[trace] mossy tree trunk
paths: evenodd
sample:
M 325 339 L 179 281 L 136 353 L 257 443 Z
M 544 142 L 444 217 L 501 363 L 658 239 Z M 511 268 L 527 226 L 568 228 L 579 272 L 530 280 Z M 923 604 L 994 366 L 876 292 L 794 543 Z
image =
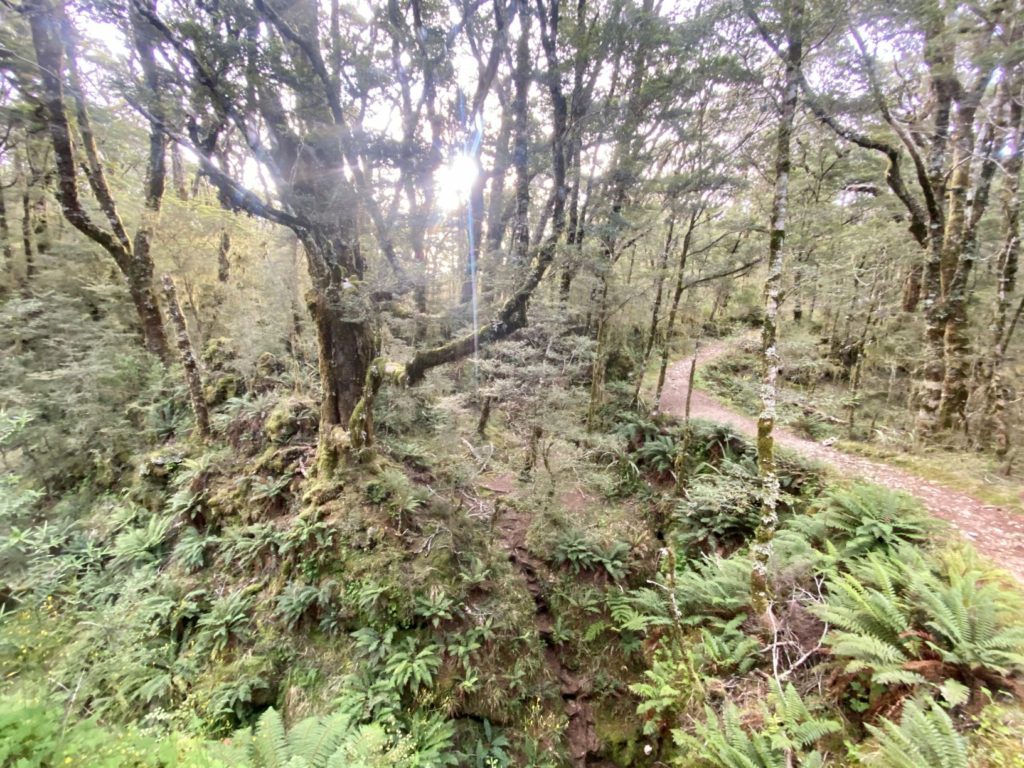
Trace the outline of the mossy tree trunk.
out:
M 1002 380 L 1002 371 L 1008 345 L 1024 308 L 1024 296 L 1011 316 L 1011 300 L 1016 287 L 1020 248 L 1020 179 L 1024 155 L 1024 105 L 1019 98 L 1011 101 L 1005 146 L 1009 147 L 1008 156 L 1004 158 L 1004 174 L 1000 198 L 1003 214 L 1003 241 L 997 259 L 997 282 L 996 305 L 991 331 L 991 350 L 982 368 L 984 399 L 983 405 L 985 426 L 991 425 L 995 438 L 995 447 L 998 455 L 1005 456 L 1010 450 L 1010 431 L 1006 416 L 1007 399 Z M 1010 93 L 1019 93 L 1024 81 L 1024 66 L 1018 65 L 1012 76 Z
M 14 184 L 4 185 L 0 179 L 0 240 L 2 244 L 3 261 L 0 265 L 0 273 L 9 276 L 13 276 L 14 268 L 14 249 L 11 237 L 5 199 L 5 189 Z M 4 295 L 5 287 L 0 283 L 0 298 Z
M 149 351 L 166 361 L 169 351 L 153 281 L 153 263 L 150 253 L 155 223 L 159 214 L 165 180 L 165 138 L 161 130 L 161 114 L 158 93 L 159 86 L 151 42 L 132 16 L 136 48 L 146 81 L 148 107 L 151 113 L 149 153 L 144 194 L 145 209 L 142 222 L 133 239 L 128 235 L 106 177 L 106 173 L 93 133 L 90 115 L 77 65 L 76 34 L 62 4 L 54 4 L 49 0 L 32 0 L 23 6 L 23 13 L 28 17 L 39 73 L 39 96 L 53 148 L 57 175 L 57 194 L 64 216 L 71 225 L 110 254 L 124 277 L 139 319 L 144 343 Z M 65 80 L 69 84 L 75 108 L 77 139 L 85 153 L 86 177 L 97 207 L 107 222 L 107 228 L 98 225 L 80 201 L 76 141 L 66 109 Z
M 1003 138 L 1006 131 L 1005 103 L 1008 96 L 1005 81 L 999 89 L 1000 94 L 992 108 L 992 115 L 984 127 L 982 137 L 975 143 L 973 129 L 974 118 L 979 108 L 985 84 L 976 86 L 959 104 L 956 150 L 954 157 L 954 172 L 950 181 L 950 200 L 956 200 L 947 228 L 947 239 L 951 252 L 946 255 L 947 268 L 943 280 L 947 287 L 945 327 L 943 332 L 945 369 L 940 404 L 940 423 L 943 428 L 965 427 L 972 353 L 972 344 L 968 327 L 968 303 L 971 292 L 970 279 L 978 252 L 978 226 L 987 206 L 990 188 L 997 166 L 996 150 L 997 138 Z M 979 153 L 982 160 L 972 188 L 972 158 Z
M 202 439 L 207 439 L 210 435 L 209 413 L 203 392 L 202 380 L 194 350 L 190 340 L 184 316 L 177 298 L 175 286 L 171 276 L 165 274 L 162 278 L 162 285 L 166 300 L 168 313 L 175 332 L 176 344 L 183 369 L 185 381 L 188 389 L 193 412 L 196 420 L 197 432 Z
M 751 584 L 752 607 L 759 616 L 767 612 L 771 596 L 768 570 L 778 518 L 780 486 L 776 468 L 773 430 L 776 417 L 777 380 L 780 364 L 778 345 L 778 312 L 781 295 L 791 159 L 791 147 L 799 88 L 799 71 L 802 55 L 803 0 L 794 0 L 781 10 L 786 27 L 784 59 L 785 73 L 781 98 L 775 157 L 775 176 L 770 228 L 769 254 L 764 293 L 764 314 L 762 326 L 762 363 L 761 408 L 757 425 L 757 447 L 759 475 L 762 489 L 760 519 L 751 548 L 753 561 Z

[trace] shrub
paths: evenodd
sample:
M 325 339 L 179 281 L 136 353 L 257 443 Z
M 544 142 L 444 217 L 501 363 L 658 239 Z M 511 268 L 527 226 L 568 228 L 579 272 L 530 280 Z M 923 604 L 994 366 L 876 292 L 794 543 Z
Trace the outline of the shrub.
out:
M 718 470 L 698 475 L 691 481 L 686 491 L 686 498 L 677 504 L 678 548 L 684 552 L 716 552 L 737 547 L 749 538 L 756 528 L 759 518 L 760 494 L 756 471 L 747 465 L 725 460 Z

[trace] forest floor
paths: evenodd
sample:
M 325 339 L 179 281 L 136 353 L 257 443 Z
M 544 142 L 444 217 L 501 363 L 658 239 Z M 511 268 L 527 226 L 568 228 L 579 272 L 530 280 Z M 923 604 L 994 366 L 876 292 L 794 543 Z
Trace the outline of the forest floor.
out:
M 774 436 L 777 444 L 802 456 L 826 465 L 843 477 L 861 477 L 877 484 L 913 495 L 935 516 L 947 522 L 986 556 L 1004 568 L 1024 585 L 1024 516 L 984 503 L 961 491 L 863 457 L 849 454 L 815 441 L 803 438 L 783 428 L 775 427 Z M 755 439 L 757 431 L 756 420 L 726 406 L 707 392 L 695 388 L 690 403 L 690 416 L 726 424 L 742 434 Z M 660 402 L 661 411 L 681 417 L 685 414 L 691 358 L 678 361 L 669 367 Z M 715 340 L 699 349 L 696 365 L 705 365 L 731 352 L 742 338 Z

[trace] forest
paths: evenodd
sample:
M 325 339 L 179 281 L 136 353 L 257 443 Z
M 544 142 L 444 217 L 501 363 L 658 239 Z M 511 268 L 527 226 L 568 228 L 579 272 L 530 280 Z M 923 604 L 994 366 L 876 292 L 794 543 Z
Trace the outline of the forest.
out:
M 0 0 L 0 768 L 506 768 L 823 768 L 1024 768 L 1024 290 L 1019 284 L 1024 108 L 1024 3 L 1012 0 Z

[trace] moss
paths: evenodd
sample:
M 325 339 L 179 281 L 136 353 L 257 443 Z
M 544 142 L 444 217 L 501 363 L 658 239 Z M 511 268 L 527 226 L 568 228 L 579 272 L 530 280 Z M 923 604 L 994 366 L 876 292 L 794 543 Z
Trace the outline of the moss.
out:
M 209 407 L 216 407 L 230 399 L 244 394 L 245 387 L 241 377 L 234 373 L 226 373 L 222 375 L 211 375 L 207 377 L 203 387 L 203 397 Z
M 140 477 L 165 481 L 181 464 L 184 460 L 185 456 L 181 450 L 164 448 L 151 452 L 144 457 L 139 467 L 139 473 Z
M 268 379 L 281 374 L 285 370 L 285 366 L 276 356 L 269 352 L 264 352 L 260 354 L 255 363 L 255 372 L 258 377 Z
M 275 443 L 283 443 L 294 440 L 312 440 L 318 424 L 318 418 L 315 406 L 311 401 L 298 398 L 284 398 L 277 403 L 270 412 L 264 425 L 264 430 L 268 438 Z
M 221 337 L 216 337 L 209 340 L 204 347 L 201 354 L 201 361 L 208 370 L 215 371 L 225 370 L 228 366 L 236 360 L 237 356 L 229 339 Z
M 594 704 L 595 732 L 601 745 L 601 754 L 617 766 L 639 766 L 650 763 L 644 753 L 644 746 L 648 743 L 642 732 L 642 724 L 632 707 L 621 702 L 605 699 Z
M 232 480 L 221 478 L 208 490 L 206 505 L 210 512 L 210 518 L 206 524 L 211 524 L 217 521 L 235 518 L 240 519 L 245 519 L 247 506 L 246 501 L 246 494 L 241 490 L 247 486 L 243 483 L 237 483 Z

